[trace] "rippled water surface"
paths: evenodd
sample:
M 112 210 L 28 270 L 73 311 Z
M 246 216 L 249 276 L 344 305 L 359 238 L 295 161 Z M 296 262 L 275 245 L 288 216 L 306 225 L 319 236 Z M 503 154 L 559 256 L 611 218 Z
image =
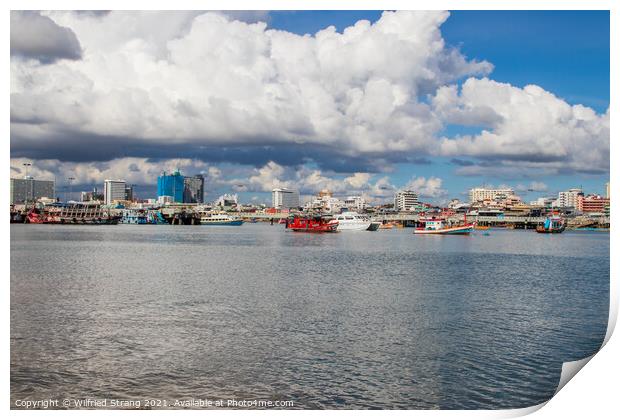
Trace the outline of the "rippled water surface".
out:
M 293 400 L 295 408 L 516 408 L 536 404 L 550 398 L 558 382 L 562 362 L 587 357 L 599 348 L 606 331 L 609 296 L 609 233 L 567 232 L 560 235 L 542 235 L 529 231 L 490 230 L 490 235 L 415 237 L 410 229 L 316 235 L 285 232 L 282 226 L 247 224 L 240 227 L 165 226 L 60 226 L 12 225 L 11 230 L 11 400 L 55 398 L 181 398 Z

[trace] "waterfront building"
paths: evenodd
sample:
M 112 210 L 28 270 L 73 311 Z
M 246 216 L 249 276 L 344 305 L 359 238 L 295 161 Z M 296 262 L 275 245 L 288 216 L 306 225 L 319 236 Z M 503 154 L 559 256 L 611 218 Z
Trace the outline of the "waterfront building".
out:
M 127 201 L 132 202 L 134 201 L 133 192 L 133 186 L 131 185 L 126 185 L 125 188 L 125 196 L 124 200 Z
M 183 203 L 204 203 L 204 176 L 200 174 L 190 177 L 185 177 L 184 180 Z
M 493 189 L 477 187 L 470 189 L 469 194 L 469 202 L 473 204 L 488 201 L 496 201 L 500 202 L 509 198 L 510 197 L 516 197 L 513 188 L 501 188 Z
M 298 191 L 290 189 L 284 188 L 274 188 L 272 191 L 272 207 L 278 209 L 284 209 L 299 208 L 299 195 Z
M 158 178 L 157 183 L 157 196 L 169 196 L 173 198 L 173 202 L 178 203 L 183 203 L 183 198 L 185 183 L 184 178 L 177 169 L 172 174 L 168 174 L 164 171 Z
M 117 201 L 124 201 L 126 196 L 126 184 L 124 180 L 111 180 L 107 179 L 109 180 L 104 180 L 104 194 L 103 192 L 104 199 L 104 203 L 107 205 L 112 204 Z
M 609 199 L 610 197 L 610 182 L 607 182 L 606 185 L 606 198 Z
M 577 210 L 584 213 L 605 213 L 609 211 L 609 207 L 610 199 L 602 197 L 599 195 L 588 195 L 586 198 L 582 195 L 578 197 Z
M 554 197 L 539 197 L 539 198 L 535 200 L 530 202 L 530 206 L 535 206 L 548 208 L 553 207 L 553 206 L 555 199 Z
M 417 206 L 418 202 L 418 194 L 409 190 L 405 190 L 396 192 L 394 199 L 394 209 L 398 211 L 411 211 Z
M 363 210 L 367 208 L 367 204 L 364 198 L 360 196 L 350 196 L 345 198 L 344 203 L 345 207 L 349 209 Z
M 227 210 L 235 208 L 235 209 L 239 207 L 238 200 L 238 194 L 224 194 L 218 198 L 214 204 L 214 207 L 219 207 L 225 210 Z
M 157 197 L 157 204 L 161 205 L 174 203 L 174 197 L 166 195 L 162 195 Z
M 25 177 L 24 179 L 12 178 L 10 180 L 10 204 L 19 204 L 32 203 L 42 198 L 53 198 L 55 195 L 55 185 L 54 181 L 40 180 L 36 180 L 31 177 Z
M 337 198 L 333 197 L 331 191 L 327 190 L 321 190 L 318 195 L 305 204 L 304 208 L 308 210 L 315 211 L 330 213 L 339 213 L 341 208 L 346 207 L 345 202 Z
M 577 210 L 578 206 L 578 201 L 580 196 L 583 197 L 583 192 L 581 188 L 574 188 L 567 191 L 563 191 L 558 193 L 558 201 L 557 206 L 562 208 L 571 207 Z
M 104 199 L 104 195 L 98 192 L 97 188 L 95 187 L 94 186 L 93 191 L 85 191 L 81 192 L 80 197 L 80 202 L 99 201 L 103 201 Z

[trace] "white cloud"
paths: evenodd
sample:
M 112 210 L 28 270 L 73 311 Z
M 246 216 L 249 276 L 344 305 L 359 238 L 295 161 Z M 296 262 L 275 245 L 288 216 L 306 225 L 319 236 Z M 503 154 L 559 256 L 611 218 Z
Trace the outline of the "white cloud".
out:
M 66 132 L 111 136 L 152 147 L 170 143 L 203 145 L 281 143 L 304 143 L 321 144 L 352 156 L 364 153 L 428 150 L 441 123 L 419 96 L 433 91 L 440 85 L 468 75 L 490 73 L 490 63 L 467 60 L 457 51 L 446 47 L 439 28 L 448 16 L 448 12 L 385 12 L 375 24 L 361 21 L 339 33 L 331 26 L 311 36 L 300 36 L 288 32 L 268 29 L 264 22 L 250 23 L 232 20 L 220 13 L 178 12 L 114 12 L 94 18 L 67 12 L 49 12 L 48 16 L 76 33 L 84 49 L 82 60 L 40 67 L 19 61 L 11 61 L 11 104 L 13 149 L 27 144 L 29 149 L 54 148 L 53 139 Z
M 438 198 L 446 196 L 447 192 L 446 190 L 442 188 L 443 180 L 440 178 L 431 176 L 427 178 L 425 177 L 420 177 L 412 178 L 406 185 L 403 189 L 411 190 L 417 193 L 422 197 L 433 198 Z
M 455 86 L 440 88 L 433 100 L 434 110 L 448 122 L 486 127 L 479 135 L 443 138 L 439 153 L 448 156 L 473 156 L 481 158 L 502 160 L 509 166 L 536 168 L 556 173 L 568 170 L 588 172 L 606 172 L 609 167 L 609 109 L 603 116 L 582 105 L 571 105 L 534 84 L 520 88 L 486 79 L 469 78 L 463 85 L 460 94 Z M 505 166 L 496 161 L 494 168 L 466 167 L 458 169 L 460 174 L 479 174 L 491 170 L 506 171 Z

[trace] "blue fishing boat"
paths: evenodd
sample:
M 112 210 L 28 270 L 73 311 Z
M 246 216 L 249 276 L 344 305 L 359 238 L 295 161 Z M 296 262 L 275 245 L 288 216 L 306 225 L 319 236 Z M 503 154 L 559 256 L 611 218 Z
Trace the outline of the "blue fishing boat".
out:
M 565 229 L 566 225 L 564 219 L 558 216 L 551 216 L 546 218 L 543 224 L 536 227 L 536 233 L 562 233 Z

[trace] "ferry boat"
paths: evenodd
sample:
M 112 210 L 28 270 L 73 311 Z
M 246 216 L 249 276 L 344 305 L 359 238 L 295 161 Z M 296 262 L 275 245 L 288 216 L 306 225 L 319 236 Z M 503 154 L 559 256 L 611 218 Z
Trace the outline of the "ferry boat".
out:
M 238 217 L 223 213 L 221 214 L 216 214 L 206 213 L 201 215 L 200 220 L 200 224 L 205 225 L 210 225 L 233 226 L 239 226 L 244 223 L 242 219 Z
M 324 218 L 320 216 L 295 216 L 291 219 L 287 219 L 286 224 L 286 228 L 297 232 L 326 233 L 333 232 L 337 232 L 339 222 L 331 218 Z
M 466 220 L 464 224 L 456 225 L 446 225 L 444 219 L 439 219 L 431 218 L 429 219 L 424 219 L 420 220 L 424 223 L 424 227 L 417 228 L 414 230 L 414 234 L 467 234 L 471 233 L 474 229 L 476 223 L 467 224 Z
M 361 231 L 368 230 L 372 223 L 369 217 L 361 215 L 356 212 L 344 212 L 334 217 L 338 222 L 337 231 Z
M 565 229 L 566 225 L 564 219 L 558 216 L 550 216 L 552 217 L 547 217 L 543 224 L 536 227 L 536 233 L 562 233 Z

